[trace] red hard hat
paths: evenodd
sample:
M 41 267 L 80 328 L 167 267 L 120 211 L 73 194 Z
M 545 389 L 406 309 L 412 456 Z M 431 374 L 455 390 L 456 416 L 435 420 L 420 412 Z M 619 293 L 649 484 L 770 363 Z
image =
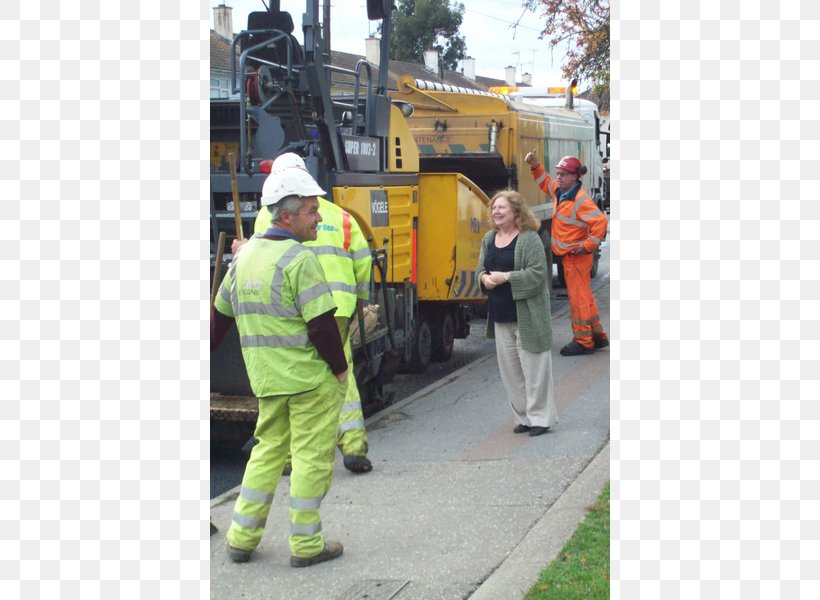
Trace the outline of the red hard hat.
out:
M 578 175 L 579 177 L 585 174 L 587 170 L 575 156 L 565 156 L 560 161 L 556 167 L 556 170 L 561 170 L 569 173 Z

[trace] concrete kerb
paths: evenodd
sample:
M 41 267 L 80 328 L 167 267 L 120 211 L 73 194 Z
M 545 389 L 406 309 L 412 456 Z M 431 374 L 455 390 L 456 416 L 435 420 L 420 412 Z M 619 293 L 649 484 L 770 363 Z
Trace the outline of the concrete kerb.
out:
M 520 599 L 538 579 L 541 571 L 553 561 L 587 514 L 587 508 L 594 503 L 610 477 L 609 460 L 609 442 L 607 442 L 585 469 L 536 523 L 518 545 L 493 573 L 469 596 L 469 600 L 495 600 L 499 598 Z
M 401 410 L 408 405 L 434 392 L 440 388 L 451 383 L 459 378 L 467 372 L 493 357 L 493 354 L 487 354 L 478 358 L 441 379 L 416 392 L 410 396 L 383 409 L 365 420 L 366 427 L 373 424 Z
M 478 358 L 470 363 L 448 375 L 442 379 L 431 384 L 408 397 L 383 409 L 365 420 L 366 428 L 395 413 L 401 410 L 408 405 L 434 392 L 438 389 L 454 381 L 467 372 L 493 357 L 491 353 Z M 227 491 L 211 500 L 210 506 L 213 508 L 222 504 L 227 501 L 231 501 L 235 500 L 238 494 L 238 487 Z
M 601 491 L 610 478 L 609 460 L 610 456 L 608 441 L 585 469 L 536 523 L 518 545 L 489 577 L 469 596 L 469 600 L 494 600 L 501 597 L 513 599 L 522 598 L 538 578 L 542 570 L 552 562 L 586 516 L 588 507 L 596 501 Z M 595 292 L 609 283 L 609 276 L 605 275 L 593 290 Z M 553 321 L 569 312 L 569 305 L 552 316 Z M 459 370 L 464 371 L 474 366 L 487 357 L 483 357 Z

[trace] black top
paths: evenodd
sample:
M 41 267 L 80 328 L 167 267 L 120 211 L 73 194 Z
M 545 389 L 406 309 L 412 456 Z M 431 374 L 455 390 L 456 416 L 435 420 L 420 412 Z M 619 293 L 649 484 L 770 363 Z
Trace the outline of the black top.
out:
M 517 323 L 517 314 L 516 305 L 512 296 L 511 285 L 507 282 L 487 291 L 488 295 L 488 314 L 490 319 L 498 323 Z M 514 270 L 514 258 L 517 236 L 506 246 L 498 249 L 495 245 L 495 238 L 490 242 L 484 265 L 487 271 L 509 272 Z

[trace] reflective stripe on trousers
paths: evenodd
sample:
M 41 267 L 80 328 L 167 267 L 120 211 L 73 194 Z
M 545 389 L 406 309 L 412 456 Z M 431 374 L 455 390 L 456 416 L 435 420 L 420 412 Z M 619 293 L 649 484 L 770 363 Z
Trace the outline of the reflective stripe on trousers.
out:
M 594 254 L 586 253 L 585 254 L 567 255 L 561 257 L 567 289 L 570 308 L 573 336 L 576 342 L 587 348 L 592 348 L 594 345 L 593 338 L 605 336 L 600 320 L 596 302 L 591 290 L 590 273 Z
M 228 543 L 234 547 L 249 550 L 255 549 L 262 537 L 270 506 L 290 447 L 293 451 L 290 485 L 290 506 L 291 534 L 289 539 L 291 554 L 298 556 L 312 556 L 319 553 L 324 545 L 319 507 L 331 484 L 335 437 L 341 396 L 344 390 L 335 377 L 328 377 L 317 389 L 297 395 L 260 398 L 257 426 L 254 435 L 259 441 L 252 451 L 246 467 L 239 496 L 236 501 L 233 520 L 227 534 Z
M 343 455 L 367 456 L 368 446 L 360 395 L 354 375 L 351 343 L 348 332 L 348 319 L 336 318 L 342 338 L 345 342 L 345 353 L 348 364 L 348 376 L 344 385 L 346 385 L 345 392 L 340 411 L 337 434 L 337 446 Z

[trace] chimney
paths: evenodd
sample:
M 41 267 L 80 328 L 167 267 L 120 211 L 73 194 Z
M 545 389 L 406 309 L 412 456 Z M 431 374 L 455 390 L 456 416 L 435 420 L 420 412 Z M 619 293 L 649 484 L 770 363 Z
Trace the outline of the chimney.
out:
M 510 86 L 515 86 L 516 82 L 516 67 L 510 66 L 505 67 L 505 83 Z
M 434 49 L 431 49 L 424 52 L 425 67 L 437 75 L 439 75 L 438 58 L 438 51 Z
M 475 81 L 475 59 L 471 57 L 467 57 L 462 60 L 463 72 L 464 76 L 470 80 Z
M 521 82 L 523 85 L 530 86 L 532 85 L 532 75 L 529 73 L 523 73 L 521 77 L 522 77 L 522 81 Z
M 380 39 L 372 36 L 365 39 L 366 49 L 366 60 L 374 65 L 378 66 L 380 59 Z
M 570 83 L 566 90 L 565 95 L 565 107 L 573 111 L 574 105 L 574 94 L 573 90 L 578 84 L 577 79 L 573 79 Z
M 217 34 L 229 40 L 233 40 L 232 11 L 232 7 L 228 7 L 223 3 L 213 8 L 214 14 L 214 29 Z

